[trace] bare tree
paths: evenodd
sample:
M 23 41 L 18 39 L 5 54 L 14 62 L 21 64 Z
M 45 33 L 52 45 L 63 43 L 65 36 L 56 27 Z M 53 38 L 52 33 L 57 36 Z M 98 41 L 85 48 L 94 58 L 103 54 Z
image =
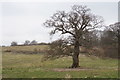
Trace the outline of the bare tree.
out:
M 29 45 L 30 43 L 29 39 L 28 41 L 27 39 L 24 43 L 24 45 Z
M 120 52 L 120 22 L 116 22 L 116 23 L 109 25 L 110 29 L 109 27 L 110 31 L 112 31 L 115 35 L 116 38 L 117 36 L 118 44 L 118 55 Z M 118 57 L 120 58 L 119 54 Z
M 97 46 L 98 46 L 99 39 L 98 32 L 99 34 L 98 30 L 94 30 L 92 31 L 88 31 L 84 34 L 82 35 L 82 39 L 80 41 L 82 46 L 86 47 L 87 48 L 91 48 Z
M 17 46 L 18 45 L 17 42 L 13 41 L 12 43 L 11 41 L 11 46 Z
M 117 22 L 114 24 L 109 25 L 110 28 L 109 28 L 113 33 L 114 31 L 114 33 L 118 39 L 119 42 L 120 40 L 120 22 Z
M 79 48 L 80 42 L 81 44 L 80 40 L 82 37 L 82 36 L 86 31 L 86 30 L 90 31 L 89 30 L 97 28 L 102 25 L 103 21 L 103 18 L 101 16 L 97 16 L 91 13 L 89 8 L 86 7 L 88 6 L 75 5 L 73 7 L 72 5 L 72 10 L 70 12 L 60 11 L 59 11 L 54 14 L 53 15 L 49 20 L 47 20 L 44 24 L 46 27 L 53 28 L 53 29 L 50 34 L 54 34 L 58 32 L 61 32 L 61 34 L 69 34 L 73 37 L 74 41 L 74 54 L 72 56 L 73 59 L 73 63 L 71 67 L 74 68 L 80 67 L 79 66 L 79 52 L 80 52 Z
M 35 41 L 34 39 L 33 42 L 32 40 L 30 44 L 32 45 L 36 45 L 37 43 L 36 39 Z

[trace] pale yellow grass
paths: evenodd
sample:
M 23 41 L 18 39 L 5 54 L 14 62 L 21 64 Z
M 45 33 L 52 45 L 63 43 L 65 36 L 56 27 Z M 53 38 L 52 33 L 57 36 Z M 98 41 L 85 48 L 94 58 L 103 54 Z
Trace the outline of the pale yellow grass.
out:
M 17 46 L 5 47 L 2 48 L 3 51 L 9 50 L 14 51 L 33 51 L 38 50 L 43 51 L 47 49 L 48 49 L 49 46 L 47 45 L 33 45 L 29 46 Z

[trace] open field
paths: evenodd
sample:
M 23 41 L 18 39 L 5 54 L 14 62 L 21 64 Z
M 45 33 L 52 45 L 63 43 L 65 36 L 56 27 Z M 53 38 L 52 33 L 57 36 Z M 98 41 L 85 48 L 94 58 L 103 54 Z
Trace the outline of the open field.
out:
M 37 50 L 44 51 L 47 49 L 48 49 L 48 45 L 32 45 L 30 46 L 17 46 L 7 47 L 3 47 L 2 50 L 5 51 L 14 51 L 12 52 L 19 51 L 33 51 Z
M 3 52 L 2 55 L 2 77 L 5 78 L 118 78 L 118 61 L 117 59 L 113 59 L 109 58 L 103 59 L 97 57 L 91 56 L 89 57 L 82 55 L 79 56 L 80 62 L 80 64 L 81 68 L 73 69 L 66 68 L 68 67 L 72 64 L 72 60 L 71 57 L 65 57 L 54 60 L 44 61 L 46 62 L 41 62 L 42 57 L 44 53 L 38 54 L 18 54 L 11 52 Z M 40 46 L 23 46 L 9 47 L 5 47 L 4 46 L 3 51 L 7 49 L 12 50 L 31 50 L 31 51 L 35 49 L 36 48 L 42 50 L 43 50 L 49 47 L 48 46 L 44 46 L 38 45 Z

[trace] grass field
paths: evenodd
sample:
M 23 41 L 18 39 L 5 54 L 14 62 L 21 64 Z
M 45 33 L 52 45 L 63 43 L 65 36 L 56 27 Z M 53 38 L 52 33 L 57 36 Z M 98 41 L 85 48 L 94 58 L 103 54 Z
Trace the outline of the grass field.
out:
M 5 78 L 118 78 L 118 60 L 116 59 L 109 59 L 111 58 L 102 59 L 97 57 L 91 56 L 89 57 L 82 55 L 79 56 L 80 62 L 80 64 L 81 68 L 75 69 L 70 69 L 66 67 L 69 67 L 72 63 L 72 58 L 70 57 L 65 57 L 54 60 L 44 61 L 46 62 L 41 62 L 42 57 L 44 53 L 42 54 L 18 54 L 10 52 L 3 52 L 2 55 L 2 77 Z M 4 46 L 3 51 L 7 49 L 18 50 L 34 50 L 34 48 L 37 48 L 43 50 L 47 48 L 47 46 L 20 46 L 16 47 L 5 47 Z

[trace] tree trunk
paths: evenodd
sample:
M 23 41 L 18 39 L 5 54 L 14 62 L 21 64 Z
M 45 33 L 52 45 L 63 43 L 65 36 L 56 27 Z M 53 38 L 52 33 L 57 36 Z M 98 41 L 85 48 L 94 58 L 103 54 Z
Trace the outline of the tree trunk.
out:
M 80 53 L 79 46 L 79 41 L 75 41 L 74 48 L 74 53 L 72 57 L 73 59 L 73 63 L 71 67 L 71 68 L 75 68 L 79 67 L 79 51 Z

